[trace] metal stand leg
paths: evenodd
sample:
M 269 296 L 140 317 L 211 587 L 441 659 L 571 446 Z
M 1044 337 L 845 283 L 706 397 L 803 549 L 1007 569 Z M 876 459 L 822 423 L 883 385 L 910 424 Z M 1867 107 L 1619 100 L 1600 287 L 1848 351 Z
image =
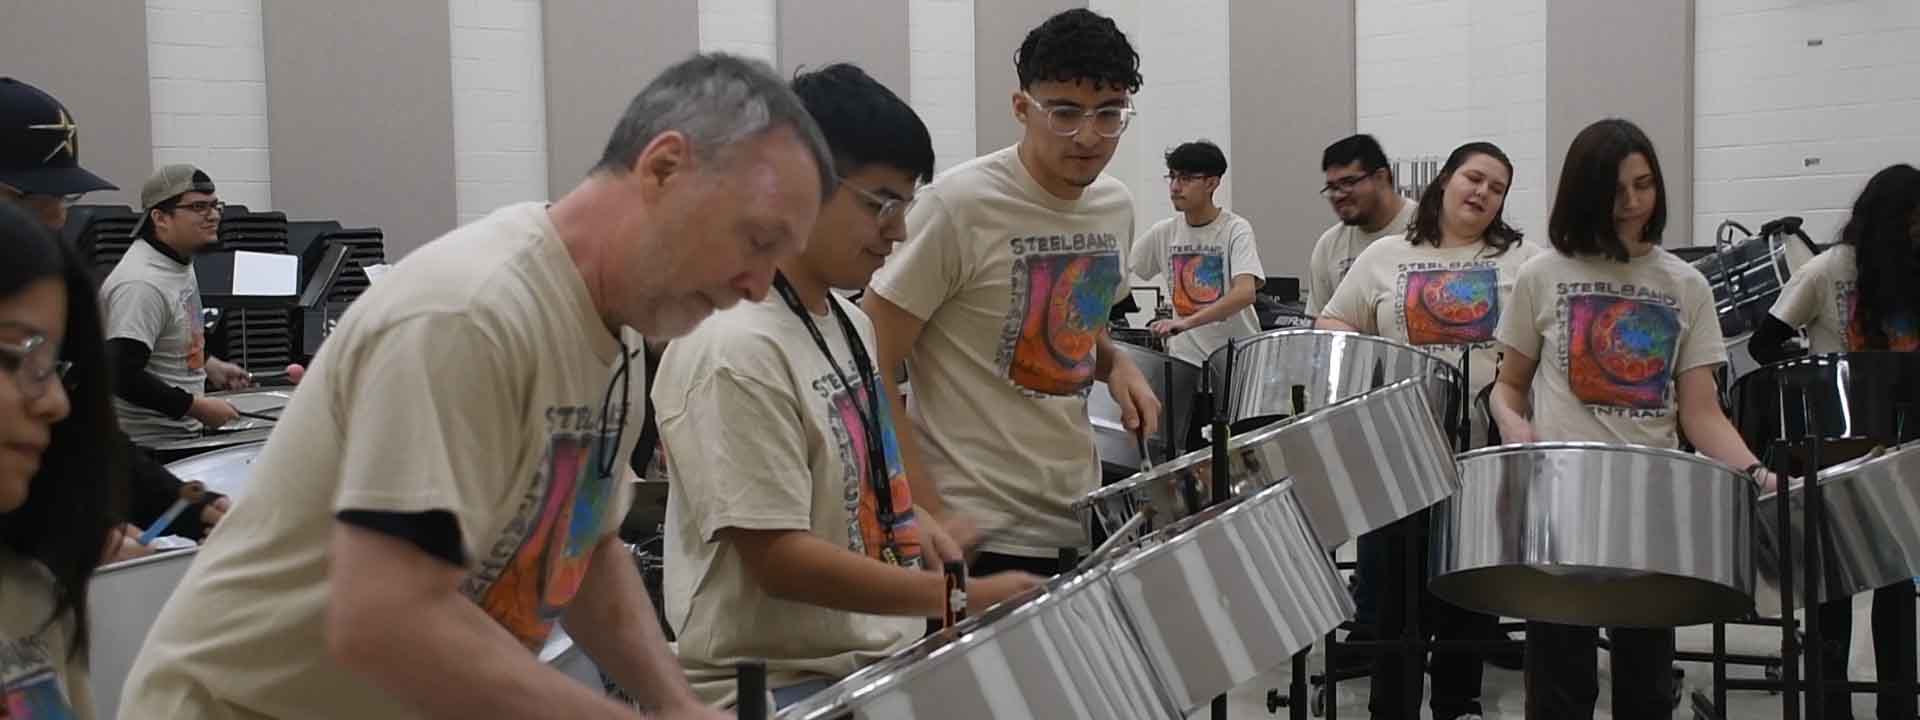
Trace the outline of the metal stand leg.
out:
M 1308 665 L 1311 648 L 1309 647 L 1294 654 L 1292 661 L 1292 680 L 1290 688 L 1291 698 L 1289 708 L 1291 720 L 1309 720 L 1311 704 L 1311 692 L 1308 681 Z
M 1794 579 L 1796 575 L 1791 551 L 1790 510 L 1786 495 L 1782 495 L 1780 501 L 1776 503 L 1776 526 L 1781 528 L 1778 548 L 1781 582 L 1782 674 L 1782 720 L 1799 720 L 1801 711 L 1799 674 L 1801 667 L 1801 653 L 1795 616 Z M 1789 466 L 1786 461 L 1789 445 L 1778 441 L 1774 446 L 1774 454 L 1777 465 L 1770 469 L 1778 479 L 1788 477 Z M 1783 493 L 1787 488 L 1779 488 Z
M 1725 718 L 1727 703 L 1727 668 L 1726 627 L 1724 623 L 1717 622 L 1712 625 L 1713 661 L 1713 709 L 1718 717 Z
M 1814 415 L 1809 408 L 1809 450 L 1807 479 L 1804 485 L 1805 560 L 1802 586 L 1806 619 L 1806 647 L 1813 651 L 1803 654 L 1807 684 L 1807 719 L 1822 720 L 1825 716 L 1825 697 L 1828 690 L 1822 654 L 1824 647 L 1819 608 L 1819 591 L 1824 582 L 1825 549 L 1824 526 L 1825 516 L 1817 474 L 1821 467 L 1822 441 L 1820 429 L 1813 427 Z

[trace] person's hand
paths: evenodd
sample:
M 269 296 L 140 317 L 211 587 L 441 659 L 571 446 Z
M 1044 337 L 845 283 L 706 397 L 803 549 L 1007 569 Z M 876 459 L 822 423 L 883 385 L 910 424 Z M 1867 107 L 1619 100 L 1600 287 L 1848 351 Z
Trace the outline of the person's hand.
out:
M 1121 411 L 1123 427 L 1131 433 L 1143 437 L 1150 436 L 1157 432 L 1162 410 L 1161 404 L 1144 375 L 1130 362 L 1116 362 L 1107 381 L 1112 398 Z
M 1536 438 L 1532 424 L 1524 420 L 1509 422 L 1498 422 L 1497 424 L 1503 444 L 1520 444 L 1536 442 Z
M 239 411 L 232 403 L 224 399 L 204 395 L 195 397 L 188 415 L 201 423 L 210 429 L 216 429 L 239 418 Z
M 1148 329 L 1155 335 L 1161 337 L 1176 335 L 1189 329 L 1184 319 L 1161 319 L 1150 322 Z
M 662 706 L 658 712 L 646 717 L 662 720 L 737 720 L 733 713 L 724 711 L 708 706 L 689 696 L 685 699 Z
M 915 512 L 919 520 L 917 524 L 922 534 L 923 565 L 925 570 L 936 573 L 943 572 L 944 564 L 948 562 L 964 562 L 965 555 L 962 547 L 956 543 L 941 522 L 922 509 L 916 507 Z
M 982 577 L 969 578 L 966 587 L 968 610 L 969 615 L 977 615 L 994 605 L 1044 584 L 1045 579 L 1022 571 L 1008 571 Z
M 154 549 L 138 544 L 138 538 L 141 533 L 140 529 L 130 524 L 123 524 L 110 529 L 103 555 L 103 564 L 109 564 L 148 556 L 154 554 Z
M 216 389 L 229 390 L 245 389 L 253 385 L 251 374 L 239 366 L 235 364 L 215 358 L 208 358 L 206 365 L 208 380 Z
M 223 495 L 202 508 L 200 515 L 203 525 L 209 529 L 217 525 L 231 508 L 231 498 Z

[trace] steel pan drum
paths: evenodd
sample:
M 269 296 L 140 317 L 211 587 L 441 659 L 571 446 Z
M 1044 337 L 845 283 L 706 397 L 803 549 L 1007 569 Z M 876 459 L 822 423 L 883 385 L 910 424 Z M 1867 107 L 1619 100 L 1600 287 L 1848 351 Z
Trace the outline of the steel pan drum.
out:
M 1177 718 L 1170 701 L 1163 695 L 1109 585 L 1109 566 L 1100 565 L 1079 573 L 1054 578 L 1040 591 L 1004 602 L 960 624 L 956 640 L 936 634 L 851 675 L 835 685 L 783 710 L 776 716 L 785 720 L 825 720 L 847 716 L 863 720 L 922 720 L 995 718 L 1001 720 L 1123 720 Z
M 1193 418 L 1195 398 L 1201 387 L 1202 372 L 1199 367 L 1160 352 L 1117 342 L 1114 346 L 1128 356 L 1142 372 L 1164 407 L 1158 432 L 1148 439 L 1149 454 L 1164 462 L 1182 449 Z M 1088 397 L 1088 415 L 1094 430 L 1098 455 L 1106 472 L 1123 476 L 1137 472 L 1142 464 L 1137 437 L 1125 429 L 1119 407 L 1115 404 L 1105 383 L 1097 380 Z
M 1433 528 L 1435 568 L 1430 590 L 1456 605 L 1496 615 L 1582 626 L 1673 627 L 1744 617 L 1752 610 L 1754 587 L 1752 547 L 1755 486 L 1744 474 L 1712 460 L 1674 450 L 1592 443 L 1549 442 L 1488 448 L 1459 457 L 1461 492 L 1436 509 Z
M 1464 384 L 1455 365 L 1438 356 L 1389 339 L 1349 332 L 1313 330 L 1279 330 L 1264 332 L 1215 351 L 1208 359 L 1208 379 L 1218 389 L 1224 381 L 1230 423 L 1259 418 L 1274 418 L 1310 412 L 1407 378 L 1425 382 L 1432 410 L 1446 428 L 1457 423 Z M 1225 378 L 1228 349 L 1233 349 L 1232 378 Z
M 203 482 L 209 490 L 230 496 L 237 501 L 246 494 L 251 473 L 251 465 L 265 445 L 264 440 L 248 444 L 201 454 L 167 464 L 166 469 L 183 480 L 197 480 Z
M 1847 598 L 1859 592 L 1909 580 L 1920 573 L 1920 483 L 1920 443 L 1913 443 L 1835 466 L 1820 473 L 1822 505 L 1827 513 L 1822 525 L 1831 553 L 1823 557 L 1823 581 L 1816 590 L 1821 601 Z M 1779 550 L 1781 539 L 1776 517 L 1780 495 L 1772 492 L 1760 498 L 1757 518 L 1759 529 L 1756 555 L 1762 591 L 1756 601 L 1763 613 L 1778 614 Z M 1800 599 L 1805 576 L 1804 551 L 1804 486 L 1795 486 L 1788 491 L 1791 535 L 1787 542 L 1795 564 L 1795 597 Z
M 206 431 L 199 436 L 154 443 L 150 447 L 163 457 L 185 458 L 215 450 L 264 441 L 269 435 L 275 423 L 265 420 L 243 416 L 217 429 Z M 292 389 L 251 389 L 214 393 L 210 396 L 229 400 L 240 411 L 277 417 L 291 397 Z
M 1452 449 L 1436 421 L 1429 400 L 1430 383 L 1411 379 L 1234 437 L 1229 444 L 1229 481 L 1233 495 L 1247 494 L 1291 476 L 1296 480 L 1295 491 L 1324 547 L 1331 548 L 1419 511 L 1452 494 L 1458 485 Z M 1142 506 L 1155 506 L 1157 523 L 1162 525 L 1197 512 L 1211 496 L 1213 476 L 1211 450 L 1198 450 L 1169 463 L 1097 490 L 1073 505 L 1091 534 L 1116 532 Z M 1198 487 L 1196 502 L 1187 502 L 1184 485 L 1190 477 Z
M 1806 412 L 1810 409 L 1826 443 L 1821 454 L 1823 465 L 1859 457 L 1873 448 L 1920 438 L 1920 354 L 1892 352 L 1856 352 L 1807 356 L 1766 365 L 1738 379 L 1730 392 L 1733 420 L 1755 454 L 1765 458 L 1769 445 L 1777 440 L 1798 441 L 1807 434 Z M 1801 390 L 1784 382 L 1797 373 L 1806 383 L 1806 397 L 1803 404 Z
M 1287 481 L 1174 524 L 1122 551 L 1112 570 L 1112 584 L 1152 666 L 1172 700 L 1185 713 L 1279 665 L 1354 614 L 1354 604 L 1328 553 L 1323 550 L 1295 493 L 1295 482 Z
M 194 548 L 158 554 L 103 566 L 91 577 L 88 597 L 91 645 L 88 658 L 93 703 L 100 718 L 116 718 L 121 693 L 132 665 L 162 607 L 187 571 L 198 550 Z

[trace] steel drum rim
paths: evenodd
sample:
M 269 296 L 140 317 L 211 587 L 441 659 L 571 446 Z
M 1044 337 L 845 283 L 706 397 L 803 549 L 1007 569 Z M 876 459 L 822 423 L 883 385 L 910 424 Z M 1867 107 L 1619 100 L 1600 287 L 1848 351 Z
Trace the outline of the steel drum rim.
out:
M 1864 469 L 1866 465 L 1909 451 L 1920 450 L 1920 441 L 1911 441 L 1888 447 L 1830 466 L 1819 471 L 1816 476 L 1816 481 L 1823 487 L 1857 479 L 1856 475 Z M 1780 494 L 1779 489 L 1759 495 L 1758 502 L 1769 503 L 1777 499 Z M 1801 483 L 1789 487 L 1785 492 L 1790 496 L 1804 494 L 1805 483 L 1804 478 Z
M 1127 542 L 1113 552 L 1110 573 L 1120 573 L 1152 558 L 1155 553 L 1164 553 L 1197 541 L 1197 534 L 1190 531 L 1215 520 L 1225 521 L 1253 512 L 1257 503 L 1269 501 L 1269 495 L 1292 494 L 1296 480 L 1289 476 L 1255 492 L 1231 498 L 1227 501 L 1179 519 L 1144 536 Z M 1302 511 L 1298 517 L 1312 534 L 1311 519 Z
M 1264 443 L 1274 437 L 1349 410 L 1363 402 L 1375 399 L 1376 395 L 1393 391 L 1403 391 L 1404 387 L 1423 387 L 1427 381 L 1421 378 L 1404 378 L 1365 392 L 1342 399 L 1311 411 L 1290 417 L 1285 420 L 1267 424 L 1247 433 L 1235 435 L 1229 441 L 1229 453 L 1241 451 L 1248 446 Z M 1123 495 L 1138 487 L 1201 463 L 1211 461 L 1214 449 L 1210 446 L 1196 450 L 1093 491 L 1073 502 L 1069 507 L 1077 512 L 1090 508 L 1097 503 L 1119 495 Z
M 1362 342 L 1386 345 L 1418 355 L 1439 363 L 1457 377 L 1459 373 L 1457 364 L 1434 353 L 1395 339 L 1351 331 L 1309 328 L 1285 328 L 1266 331 L 1238 339 L 1232 344 L 1233 349 L 1243 348 L 1260 341 L 1293 336 L 1336 337 L 1348 338 Z M 1216 368 L 1221 366 L 1213 362 L 1213 358 L 1229 349 L 1229 345 L 1223 345 L 1208 355 L 1208 366 Z
M 94 577 L 114 572 L 175 559 L 184 554 L 197 553 L 200 548 L 199 544 L 191 547 L 159 551 L 152 555 L 120 561 L 99 566 L 93 573 Z
M 1531 443 L 1514 443 L 1482 448 L 1457 455 L 1456 461 L 1462 463 L 1484 457 L 1516 452 L 1572 450 L 1603 450 L 1607 451 L 1644 454 L 1681 460 L 1696 461 L 1718 468 L 1735 475 L 1744 476 L 1748 474 L 1719 460 L 1701 454 L 1685 452 L 1677 449 L 1631 444 L 1619 444 L 1589 441 L 1539 441 Z

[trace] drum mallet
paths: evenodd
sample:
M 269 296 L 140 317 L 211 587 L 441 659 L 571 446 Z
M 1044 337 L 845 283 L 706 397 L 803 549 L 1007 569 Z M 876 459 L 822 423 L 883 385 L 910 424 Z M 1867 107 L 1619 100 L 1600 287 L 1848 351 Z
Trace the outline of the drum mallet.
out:
M 737 665 L 737 688 L 736 717 L 742 720 L 766 720 L 771 715 L 768 703 L 767 671 L 765 662 L 761 660 L 748 660 Z
M 180 514 L 190 506 L 201 501 L 206 496 L 206 486 L 200 481 L 190 481 L 181 486 L 178 499 L 137 538 L 137 544 L 144 546 L 148 545 L 176 520 Z

